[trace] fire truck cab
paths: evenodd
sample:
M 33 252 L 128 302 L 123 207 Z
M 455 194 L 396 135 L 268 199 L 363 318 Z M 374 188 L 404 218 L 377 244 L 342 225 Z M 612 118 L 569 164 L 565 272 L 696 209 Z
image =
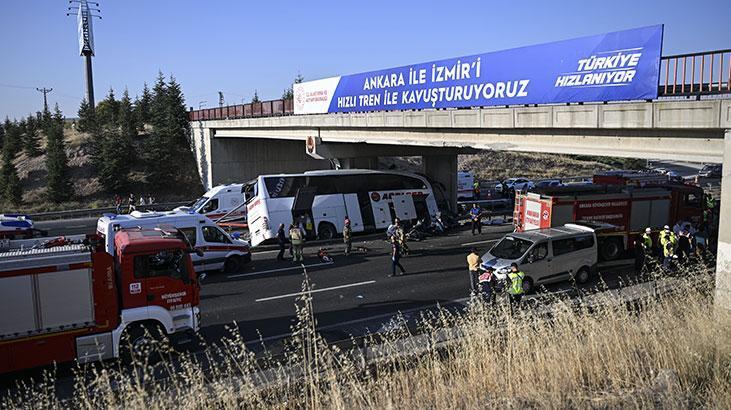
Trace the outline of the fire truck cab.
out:
M 115 237 L 116 256 L 105 252 L 100 238 L 93 236 L 83 243 L 40 249 L 18 250 L 0 253 L 0 310 L 5 313 L 0 316 L 0 373 L 75 360 L 81 363 L 116 358 L 124 346 L 134 349 L 135 343 L 149 339 L 150 334 L 166 339 L 176 339 L 199 330 L 199 287 L 187 243 L 178 236 L 158 230 L 129 229 L 119 231 Z

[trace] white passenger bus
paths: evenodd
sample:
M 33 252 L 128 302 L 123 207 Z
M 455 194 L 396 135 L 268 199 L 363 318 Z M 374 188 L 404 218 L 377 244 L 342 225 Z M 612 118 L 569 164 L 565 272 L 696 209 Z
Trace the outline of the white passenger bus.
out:
M 346 215 L 350 220 L 353 232 L 368 232 L 387 228 L 396 216 L 404 222 L 433 218 L 439 210 L 438 204 L 446 203 L 443 192 L 439 186 L 434 186 L 423 176 L 401 172 L 352 169 L 340 170 L 311 171 L 299 174 L 265 175 L 247 183 L 244 188 L 252 247 L 275 237 L 280 222 L 287 227 L 295 221 L 304 228 L 308 237 L 331 239 L 341 232 Z

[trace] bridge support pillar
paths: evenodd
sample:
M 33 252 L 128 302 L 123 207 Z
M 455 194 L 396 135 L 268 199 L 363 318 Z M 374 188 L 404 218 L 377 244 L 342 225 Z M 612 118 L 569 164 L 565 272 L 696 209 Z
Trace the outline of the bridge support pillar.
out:
M 422 156 L 423 172 L 433 180 L 439 183 L 443 186 L 446 198 L 452 211 L 455 211 L 457 206 L 457 153 L 445 155 L 426 155 Z
M 715 301 L 716 311 L 720 320 L 725 321 L 724 325 L 731 327 L 731 129 L 725 131 L 723 159 L 723 168 L 721 186 L 720 217 L 718 233 L 717 265 L 716 274 L 716 294 Z

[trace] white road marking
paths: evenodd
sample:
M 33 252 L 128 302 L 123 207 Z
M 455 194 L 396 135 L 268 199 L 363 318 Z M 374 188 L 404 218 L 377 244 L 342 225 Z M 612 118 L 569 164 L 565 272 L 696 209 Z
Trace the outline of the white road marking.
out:
M 278 250 L 270 250 L 266 251 L 252 251 L 252 254 L 257 255 L 272 253 L 277 253 L 280 251 Z
M 232 275 L 227 276 L 228 279 L 250 276 L 254 276 L 268 273 L 281 272 L 285 271 L 302 269 L 302 265 L 296 265 L 289 267 L 269 270 L 249 273 Z M 325 262 L 321 263 L 306 265 L 305 264 L 305 268 L 315 267 L 320 266 L 331 265 L 335 262 Z
M 312 290 L 310 293 L 316 293 L 333 290 L 352 287 L 365 285 L 375 283 L 375 280 L 361 282 L 342 285 L 332 287 Z M 307 292 L 296 292 L 298 293 L 293 293 L 275 296 L 257 299 L 254 301 L 259 302 L 280 299 L 290 297 L 301 296 Z
M 473 242 L 462 244 L 461 245 L 462 247 L 480 244 L 494 242 L 498 241 L 500 239 L 489 239 L 491 240 L 486 240 Z

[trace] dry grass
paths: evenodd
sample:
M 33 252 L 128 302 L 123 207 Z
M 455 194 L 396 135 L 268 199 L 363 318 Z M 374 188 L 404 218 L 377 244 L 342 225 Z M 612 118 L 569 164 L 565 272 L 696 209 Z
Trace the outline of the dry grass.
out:
M 345 352 L 326 344 L 315 332 L 310 298 L 302 298 L 297 311 L 301 320 L 285 357 L 276 360 L 270 357 L 258 360 L 236 336 L 209 350 L 208 357 L 220 356 L 224 358 L 205 371 L 200 359 L 179 358 L 176 365 L 166 362 L 156 371 L 169 377 L 163 381 L 149 382 L 151 368 L 138 364 L 135 372 L 102 369 L 79 376 L 73 400 L 58 403 L 46 382 L 24 388 L 23 393 L 2 403 L 2 407 L 48 408 L 53 407 L 96 408 L 379 408 L 646 408 L 731 407 L 731 349 L 728 326 L 719 326 L 712 307 L 712 281 L 684 280 L 677 286 L 675 295 L 648 300 L 632 309 L 608 297 L 600 310 L 572 309 L 564 302 L 555 299 L 550 319 L 527 309 L 513 316 L 504 306 L 490 309 L 476 303 L 466 315 L 455 317 L 445 315 L 424 323 L 425 334 L 435 339 L 446 325 L 464 335 L 446 348 L 427 343 L 420 354 L 367 361 L 362 353 Z M 387 335 L 381 346 L 396 348 L 404 331 Z

